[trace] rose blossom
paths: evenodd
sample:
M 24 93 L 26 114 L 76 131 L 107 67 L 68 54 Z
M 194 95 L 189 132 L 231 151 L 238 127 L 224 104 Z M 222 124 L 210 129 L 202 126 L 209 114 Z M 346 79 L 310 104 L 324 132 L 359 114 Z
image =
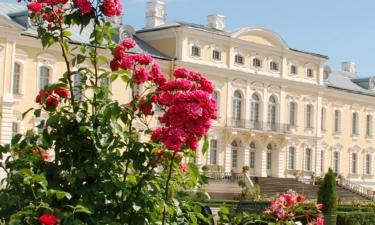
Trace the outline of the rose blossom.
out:
M 56 94 L 62 98 L 66 99 L 69 95 L 69 90 L 65 88 L 60 88 L 62 87 L 55 89 L 54 92 Z
M 120 0 L 103 0 L 102 9 L 104 15 L 108 17 L 116 16 L 120 16 L 122 13 L 122 5 Z
M 57 218 L 52 214 L 43 214 L 43 215 L 39 217 L 39 223 L 43 225 L 54 225 L 58 224 Z
M 180 164 L 179 162 L 179 168 L 185 173 L 189 173 L 189 169 L 188 168 L 185 164 L 181 162 Z
M 46 108 L 49 109 L 53 109 L 57 107 L 58 105 L 58 101 L 56 97 L 54 96 L 49 96 L 46 98 L 45 105 L 46 103 Z
M 85 0 L 74 0 L 74 2 L 78 7 L 80 10 L 82 14 L 88 14 L 92 12 L 92 6 L 90 2 L 91 1 Z
M 322 217 L 318 217 L 316 223 L 316 225 L 324 225 L 324 218 Z
M 43 5 L 41 3 L 37 2 L 29 2 L 27 6 L 29 10 L 35 13 L 37 13 L 41 11 L 43 7 Z
M 126 49 L 130 49 L 135 47 L 136 46 L 136 42 L 131 38 L 127 38 L 123 40 L 120 44 L 122 46 L 126 48 Z

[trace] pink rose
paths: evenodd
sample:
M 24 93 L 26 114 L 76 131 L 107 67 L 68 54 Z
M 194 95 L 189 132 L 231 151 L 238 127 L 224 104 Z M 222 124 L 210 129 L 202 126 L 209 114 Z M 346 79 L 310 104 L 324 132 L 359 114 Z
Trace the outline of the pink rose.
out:
M 27 6 L 29 10 L 35 13 L 37 13 L 41 11 L 43 7 L 42 3 L 36 2 L 29 2 Z

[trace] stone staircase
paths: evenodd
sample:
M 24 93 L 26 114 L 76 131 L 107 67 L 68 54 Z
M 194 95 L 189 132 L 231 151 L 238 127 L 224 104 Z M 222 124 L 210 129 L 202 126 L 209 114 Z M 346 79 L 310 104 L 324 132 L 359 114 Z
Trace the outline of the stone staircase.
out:
M 289 190 L 293 190 L 300 194 L 304 195 L 309 199 L 316 199 L 319 186 L 314 185 L 310 184 L 307 184 L 300 182 L 293 178 L 285 178 L 263 177 L 252 177 L 253 183 L 259 185 L 261 189 L 261 193 L 262 197 L 268 198 L 272 198 L 276 196 Z M 355 192 L 340 186 L 337 186 L 337 196 L 343 201 L 369 201 L 369 199 L 363 195 L 359 194 Z

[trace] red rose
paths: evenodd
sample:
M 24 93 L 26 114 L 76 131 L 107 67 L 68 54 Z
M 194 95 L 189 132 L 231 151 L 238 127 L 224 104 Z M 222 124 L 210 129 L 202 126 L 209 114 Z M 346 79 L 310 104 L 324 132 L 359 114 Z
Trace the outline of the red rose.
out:
M 43 214 L 39 219 L 39 223 L 43 225 L 54 225 L 58 224 L 57 218 L 52 214 Z
M 48 93 L 43 90 L 40 90 L 39 93 L 36 98 L 36 102 L 41 104 L 43 99 L 44 98 L 49 95 L 48 94 Z
M 57 107 L 59 103 L 58 102 L 57 98 L 53 96 L 48 96 L 45 103 L 46 104 L 46 108 L 49 109 L 53 109 Z
M 69 95 L 69 90 L 65 88 L 58 88 L 54 90 L 54 93 L 58 95 L 62 98 L 66 99 Z
M 41 3 L 37 2 L 30 2 L 27 6 L 29 10 L 35 13 L 37 13 L 41 11 L 43 7 L 43 5 Z

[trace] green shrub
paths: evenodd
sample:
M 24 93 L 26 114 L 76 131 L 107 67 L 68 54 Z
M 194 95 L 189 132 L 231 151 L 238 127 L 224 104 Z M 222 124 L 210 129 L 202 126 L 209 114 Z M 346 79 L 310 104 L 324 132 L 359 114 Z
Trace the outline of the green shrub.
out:
M 367 225 L 375 224 L 375 213 L 371 212 L 341 212 L 337 213 L 337 224 L 340 225 L 358 225 L 369 224 Z
M 322 210 L 325 215 L 332 215 L 336 213 L 337 209 L 337 201 L 336 178 L 331 168 L 329 170 L 325 176 L 322 183 L 320 185 L 318 193 L 318 197 L 317 201 L 318 203 L 322 203 L 324 205 L 323 210 Z

